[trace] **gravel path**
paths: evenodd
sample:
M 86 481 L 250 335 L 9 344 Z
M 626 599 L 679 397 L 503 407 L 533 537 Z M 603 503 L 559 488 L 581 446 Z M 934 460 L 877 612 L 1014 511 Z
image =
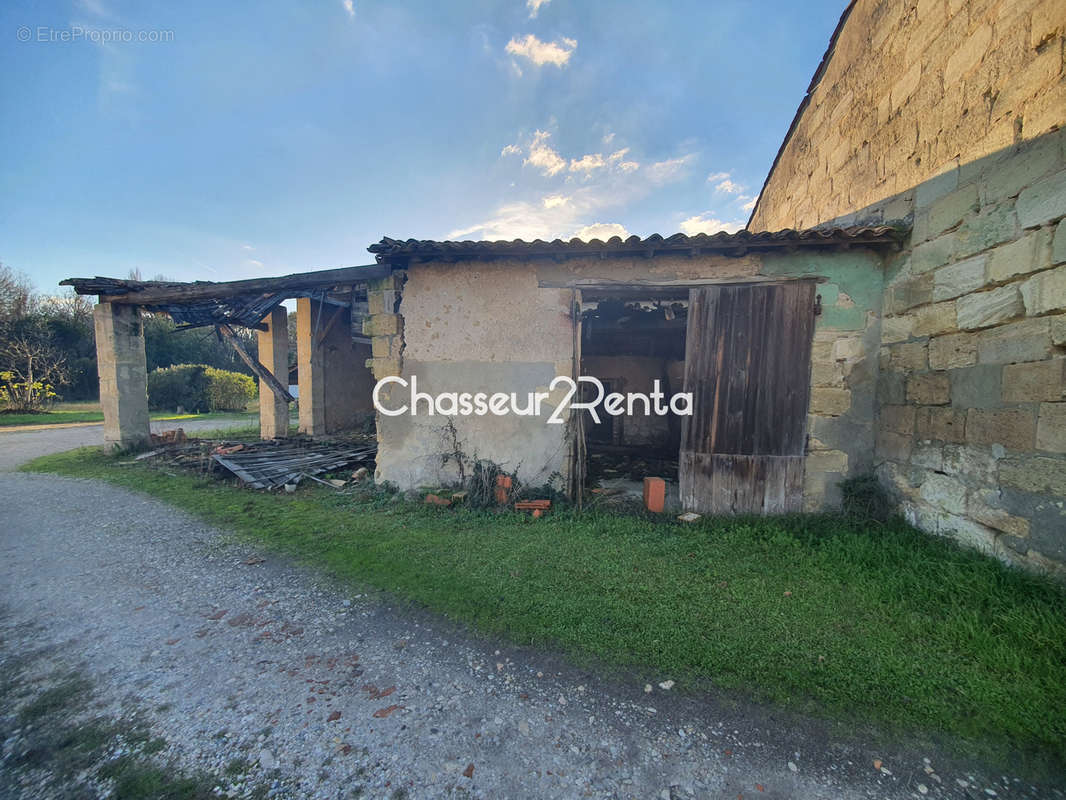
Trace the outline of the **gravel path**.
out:
M 153 732 L 169 742 L 159 757 L 219 776 L 238 758 L 251 765 L 232 790 L 238 795 L 258 784 L 277 797 L 674 798 L 830 798 L 993 797 L 1063 797 L 1013 780 L 960 771 L 932 753 L 875 750 L 861 743 L 861 734 L 824 723 L 661 689 L 657 679 L 591 674 L 548 654 L 477 638 L 429 613 L 393 606 L 386 595 L 337 587 L 310 570 L 253 548 L 156 500 L 91 481 L 13 473 L 0 475 L 0 638 L 0 660 L 34 648 L 53 647 L 60 660 L 87 671 L 97 684 L 99 699 L 117 715 L 134 704 L 148 714 Z M 19 445 L 25 456 L 56 444 L 56 439 L 36 434 Z M 0 796 L 12 790 L 0 764 Z M 0 434 L 0 453 L 12 464 L 6 441 Z

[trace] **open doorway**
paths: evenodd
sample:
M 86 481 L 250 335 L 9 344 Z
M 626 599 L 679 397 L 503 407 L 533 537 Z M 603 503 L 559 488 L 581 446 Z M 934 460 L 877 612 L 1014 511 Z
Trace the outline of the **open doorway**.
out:
M 581 320 L 581 375 L 599 378 L 606 392 L 650 394 L 658 380 L 658 389 L 668 397 L 683 390 L 688 306 L 688 289 L 658 291 L 636 286 L 593 293 L 583 292 Z M 668 482 L 667 499 L 676 499 L 682 421 L 676 414 L 659 415 L 639 413 L 611 416 L 601 412 L 599 425 L 589 418 L 585 419 L 586 485 L 613 493 L 641 496 L 644 477 L 660 477 Z M 584 392 L 592 388 L 583 384 Z

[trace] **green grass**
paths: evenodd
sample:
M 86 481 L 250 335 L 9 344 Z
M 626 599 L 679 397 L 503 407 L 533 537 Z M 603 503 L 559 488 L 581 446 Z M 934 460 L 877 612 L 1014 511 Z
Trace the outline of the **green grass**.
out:
M 97 423 L 103 421 L 103 415 L 98 403 L 59 403 L 52 410 L 35 413 L 0 413 L 0 427 L 81 423 Z M 246 416 L 250 418 L 257 417 L 258 411 L 234 412 L 218 412 L 177 415 L 171 411 L 151 412 L 150 419 L 158 421 L 205 420 Z
M 1066 589 L 898 523 L 866 526 L 833 516 L 710 519 L 688 526 L 640 517 L 558 511 L 542 519 L 405 504 L 373 492 L 357 497 L 309 488 L 290 495 L 252 492 L 186 475 L 171 477 L 142 466 L 121 466 L 95 449 L 42 457 L 24 469 L 103 479 L 156 496 L 358 585 L 370 584 L 517 643 L 563 649 L 577 659 L 636 668 L 650 677 L 677 679 L 680 688 L 714 688 L 828 718 L 874 723 L 896 734 L 943 732 L 981 748 L 1004 748 L 1061 765 L 1066 759 Z

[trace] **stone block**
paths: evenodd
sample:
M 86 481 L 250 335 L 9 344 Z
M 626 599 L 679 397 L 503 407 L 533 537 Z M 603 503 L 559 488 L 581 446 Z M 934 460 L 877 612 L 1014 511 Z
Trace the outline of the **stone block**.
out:
M 909 435 L 914 432 L 915 420 L 915 407 L 907 405 L 883 405 L 878 413 L 879 424 L 881 429 Z
M 907 464 L 909 459 L 913 440 L 910 436 L 889 431 L 881 431 L 877 434 L 875 446 L 876 455 L 880 458 Z
M 1002 366 L 994 364 L 984 364 L 950 370 L 949 374 L 951 382 L 951 404 L 957 408 L 972 408 L 993 409 L 1001 407 Z
M 964 330 L 974 330 L 999 324 L 1023 314 L 1025 309 L 1023 301 L 1017 285 L 1008 285 L 987 291 L 974 293 L 960 297 L 955 301 L 958 327 Z
M 1006 451 L 1001 445 L 981 446 L 958 444 L 944 444 L 941 471 L 955 476 L 968 485 L 979 486 L 995 485 L 998 460 L 1004 456 Z
M 996 201 L 1018 195 L 1022 189 L 1037 182 L 1042 177 L 1062 164 L 1062 157 L 1055 137 L 1044 138 L 1027 142 L 1025 147 L 1017 153 L 1000 160 L 995 167 L 987 172 L 983 180 L 983 191 L 986 201 Z M 1026 112 L 1026 128 L 1029 128 L 1029 116 Z
M 1036 274 L 1021 284 L 1021 293 L 1027 315 L 1035 316 L 1066 309 L 1066 266 L 1062 266 Z
M 1052 344 L 1057 347 L 1066 347 L 1066 315 L 1056 315 L 1049 318 Z
M 937 440 L 952 443 L 961 443 L 965 441 L 965 431 L 966 415 L 965 411 L 947 407 L 924 407 L 916 409 L 915 432 L 919 438 Z
M 840 361 L 847 360 L 851 361 L 861 359 L 865 354 L 865 347 L 862 339 L 855 336 L 850 336 L 837 339 L 833 342 L 832 349 L 832 356 L 834 360 Z
M 964 514 L 966 509 L 967 493 L 967 487 L 955 478 L 945 475 L 931 472 L 922 483 L 919 492 L 921 498 L 935 508 L 949 513 Z
M 915 321 L 914 316 L 897 316 L 885 317 L 882 321 L 882 343 L 888 344 L 904 341 L 912 337 Z
M 1003 379 L 1002 398 L 1005 403 L 1057 402 L 1066 399 L 1066 358 L 1049 359 L 1051 360 L 1008 365 L 1003 368 Z
M 1052 243 L 1051 252 L 1051 264 L 1066 263 L 1066 218 L 1058 223 L 1056 227 Z
M 1024 228 L 1036 227 L 1052 220 L 1066 216 L 1066 170 L 1063 170 L 1022 190 L 1018 197 L 1016 208 L 1020 225 Z
M 957 231 L 952 234 L 954 245 L 954 256 L 958 258 L 973 255 L 1001 243 L 1013 240 L 1017 235 L 1017 219 L 1015 214 L 1013 201 L 1007 201 L 981 211 L 978 215 L 967 217 Z
M 942 445 L 936 444 L 931 441 L 920 441 L 913 446 L 911 454 L 910 463 L 915 466 L 937 471 L 942 471 L 943 463 L 943 450 Z
M 932 301 L 933 279 L 931 273 L 919 277 L 907 279 L 890 287 L 886 293 L 885 302 L 885 313 L 892 314 L 901 314 L 914 307 L 928 303 Z
M 999 467 L 999 476 L 1001 483 L 1028 492 L 1040 494 L 1050 494 L 1060 497 L 1066 497 L 1066 459 L 1037 456 L 1018 456 L 1001 461 Z
M 906 403 L 905 382 L 905 376 L 900 373 L 883 371 L 878 375 L 876 387 L 876 395 L 880 403 L 891 404 L 902 404 Z
M 373 372 L 375 379 L 379 379 L 389 376 L 399 376 L 401 373 L 401 362 L 399 358 L 370 358 L 365 360 L 365 366 Z
M 978 363 L 1013 363 L 1044 360 L 1053 354 L 1050 335 L 1050 322 L 1047 318 L 1023 320 L 982 332 L 978 339 Z
M 954 254 L 955 244 L 955 234 L 949 233 L 930 241 L 920 244 L 914 247 L 910 256 L 910 271 L 914 274 L 920 274 L 934 270 L 950 263 Z
M 371 339 L 372 349 L 372 355 L 374 358 L 385 359 L 396 357 L 400 355 L 400 345 L 402 341 L 400 337 L 396 336 L 376 336 Z
M 928 369 L 928 346 L 926 342 L 914 342 L 910 343 L 903 343 L 889 346 L 889 364 L 891 369 L 902 372 L 920 372 Z
M 929 336 L 956 330 L 957 326 L 956 317 L 956 302 L 948 301 L 917 308 L 913 313 L 915 319 L 914 336 Z
M 811 392 L 810 409 L 811 414 L 826 416 L 838 416 L 844 414 L 851 408 L 851 393 L 848 389 L 828 388 L 813 388 Z
M 907 402 L 919 405 L 944 405 L 950 402 L 950 382 L 947 374 L 941 372 L 912 376 L 907 379 Z
M 926 220 L 926 237 L 931 238 L 938 235 L 959 224 L 964 218 L 975 213 L 978 208 L 978 189 L 974 183 L 960 188 L 934 202 L 929 208 Z
M 920 183 L 915 189 L 914 202 L 915 208 L 926 208 L 936 201 L 953 191 L 958 187 L 959 172 L 957 166 L 950 169 Z M 893 103 L 898 106 L 898 102 Z
M 809 453 L 806 458 L 805 467 L 808 472 L 828 472 L 846 474 L 848 470 L 848 454 L 840 450 L 827 450 Z
M 969 366 L 977 363 L 977 339 L 974 334 L 966 333 L 960 333 L 931 338 L 928 344 L 928 359 L 930 369 L 941 370 Z
M 839 363 L 832 361 L 826 362 L 818 362 L 812 363 L 811 372 L 811 385 L 818 387 L 835 387 L 842 388 L 844 383 L 843 369 Z
M 1039 405 L 1036 439 L 1036 448 L 1043 451 L 1061 453 L 1066 453 L 1066 402 L 1044 402 Z
M 401 330 L 401 316 L 398 314 L 381 314 L 368 317 L 363 321 L 363 334 L 369 337 L 398 335 Z
M 973 444 L 999 444 L 1008 449 L 1020 451 L 1032 451 L 1035 444 L 1036 422 L 1033 412 L 1027 408 L 1005 409 L 982 409 L 972 408 L 967 411 L 966 426 L 966 442 Z
M 394 289 L 388 289 L 377 291 L 368 291 L 368 312 L 371 316 L 383 314 L 388 314 L 395 313 L 396 307 L 396 302 L 399 297 L 399 291 Z
M 1000 283 L 1020 275 L 1025 275 L 1048 266 L 1049 262 L 1046 231 L 1036 230 L 1028 233 L 1016 241 L 1001 245 L 988 254 L 987 274 L 990 282 Z
M 948 300 L 977 290 L 983 287 L 985 282 L 986 256 L 981 255 L 938 269 L 934 272 L 933 301 Z
M 950 537 L 965 546 L 993 556 L 998 552 L 997 542 L 998 533 L 992 529 L 964 516 L 958 514 L 944 513 L 940 518 L 938 531 L 940 535 Z
M 1012 514 L 994 505 L 998 491 L 988 490 L 970 494 L 967 507 L 968 515 L 982 524 L 1013 536 L 1020 537 L 1028 537 L 1030 528 L 1029 520 Z

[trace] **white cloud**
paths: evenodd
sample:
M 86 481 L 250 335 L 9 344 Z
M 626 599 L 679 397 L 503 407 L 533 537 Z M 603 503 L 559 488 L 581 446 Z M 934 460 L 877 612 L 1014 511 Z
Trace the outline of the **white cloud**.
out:
M 608 145 L 612 142 L 615 137 L 615 132 L 610 132 L 603 136 L 602 141 L 604 145 Z
M 589 173 L 597 169 L 602 169 L 607 163 L 601 154 L 598 153 L 594 154 L 586 154 L 580 159 L 572 159 L 569 166 L 570 172 L 582 172 Z
M 241 244 L 241 249 L 248 251 L 254 250 L 253 246 L 249 244 Z
M 718 183 L 715 187 L 716 192 L 717 191 L 734 194 L 740 193 L 743 189 L 743 187 L 727 178 Z
M 255 259 L 247 259 L 246 263 L 256 267 L 260 268 L 264 267 L 263 262 Z
M 744 227 L 744 222 L 726 222 L 705 214 L 689 217 L 680 223 L 680 231 L 690 236 L 700 233 L 712 234 L 723 231 L 730 233 L 735 233 Z
M 506 46 L 506 52 L 514 56 L 522 56 L 538 66 L 546 64 L 551 64 L 561 68 L 567 64 L 577 45 L 577 41 L 570 38 L 565 38 L 555 42 L 545 42 L 540 40 L 532 34 L 528 34 L 524 39 L 512 38 Z
M 755 197 L 746 202 L 741 205 L 742 210 L 747 211 L 752 211 L 756 204 L 758 198 Z
M 695 157 L 690 154 L 681 157 L 653 163 L 645 168 L 648 178 L 654 183 L 661 184 L 673 181 L 681 176 L 687 164 Z
M 589 241 L 593 239 L 599 239 L 605 241 L 614 236 L 618 236 L 624 239 L 631 235 L 627 229 L 622 225 L 617 223 L 593 223 L 577 230 L 573 235 L 575 237 L 585 241 Z
M 526 5 L 530 11 L 529 18 L 531 19 L 536 18 L 541 7 L 547 5 L 551 0 L 527 0 Z
M 707 182 L 715 182 L 730 178 L 730 172 L 715 172 L 708 175 Z
M 511 144 L 504 147 L 501 151 L 501 157 L 507 157 L 505 156 L 520 154 L 522 149 L 516 144 Z
M 566 162 L 547 142 L 551 135 L 549 132 L 537 130 L 534 134 L 533 140 L 529 147 L 529 156 L 524 160 L 523 164 L 530 164 L 541 170 L 542 174 L 549 177 L 555 175 L 566 167 Z
M 345 10 L 349 16 L 354 18 L 355 14 L 354 4 L 354 0 L 342 0 L 342 4 Z
M 512 185 L 511 199 L 497 207 L 476 224 L 465 223 L 445 235 L 449 238 L 514 239 L 551 239 L 576 235 L 585 238 L 609 238 L 615 235 L 624 236 L 629 234 L 619 223 L 603 222 L 633 204 L 686 176 L 695 160 L 694 153 L 644 165 L 631 157 L 629 147 L 619 147 L 609 153 L 595 152 L 579 156 L 558 152 L 553 146 L 553 133 L 538 129 L 531 135 L 520 136 L 514 144 L 503 148 L 501 155 L 524 154 L 523 165 L 529 165 L 539 173 L 534 183 L 524 186 L 522 180 Z M 545 180 L 551 185 L 545 192 Z

